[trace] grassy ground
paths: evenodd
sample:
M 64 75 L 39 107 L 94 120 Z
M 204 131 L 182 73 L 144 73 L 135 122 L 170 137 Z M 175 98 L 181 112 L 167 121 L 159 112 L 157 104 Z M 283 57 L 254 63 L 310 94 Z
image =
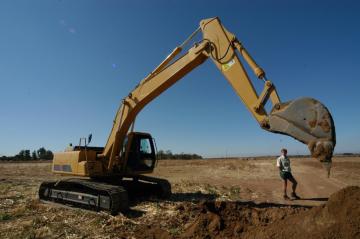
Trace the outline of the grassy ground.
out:
M 37 195 L 38 187 L 42 181 L 61 178 L 50 173 L 51 166 L 50 162 L 40 163 L 0 163 L 0 238 L 135 238 L 141 237 L 145 226 L 159 225 L 171 236 L 180 235 L 186 228 L 185 222 L 191 222 L 191 218 L 187 218 L 183 210 L 184 205 L 196 204 L 202 201 L 249 201 L 259 203 L 272 203 L 280 208 L 295 204 L 306 206 L 312 206 L 324 203 L 330 195 L 341 188 L 350 185 L 360 185 L 360 158 L 354 157 L 350 158 L 335 158 L 331 178 L 327 179 L 326 174 L 319 163 L 311 159 L 294 159 L 292 163 L 294 174 L 299 183 L 299 193 L 305 200 L 289 202 L 282 200 L 282 185 L 273 159 L 241 160 L 193 160 L 187 161 L 179 160 L 169 161 L 165 160 L 160 162 L 153 176 L 165 178 L 171 182 L 173 189 L 173 194 L 169 200 L 162 200 L 155 198 L 133 201 L 130 212 L 124 215 L 111 216 L 102 212 L 93 212 L 77 209 L 71 209 L 39 202 Z

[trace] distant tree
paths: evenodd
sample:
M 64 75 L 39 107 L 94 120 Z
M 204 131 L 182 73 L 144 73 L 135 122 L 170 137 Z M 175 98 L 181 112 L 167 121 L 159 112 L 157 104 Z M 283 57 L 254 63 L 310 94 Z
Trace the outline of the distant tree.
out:
M 166 150 L 165 153 L 165 157 L 169 159 L 173 158 L 173 155 L 171 150 Z
M 160 159 L 164 159 L 165 153 L 163 150 L 159 150 L 157 153 L 157 158 Z
M 30 150 L 24 150 L 24 160 L 31 160 L 31 157 Z
M 53 159 L 53 155 L 52 151 L 48 150 L 47 150 L 43 147 L 39 148 L 37 151 L 37 155 L 38 159 L 49 160 Z
M 45 159 L 50 160 L 54 159 L 53 158 L 53 155 L 52 151 L 48 150 L 46 152 Z
M 46 159 L 46 154 L 47 152 L 45 148 L 43 147 L 39 148 L 37 151 L 38 159 Z
M 34 150 L 32 153 L 32 160 L 37 160 L 38 159 L 37 152 Z
M 195 154 L 187 154 L 183 152 L 179 154 L 173 154 L 170 149 L 165 151 L 163 150 L 159 150 L 157 154 L 158 159 L 202 159 L 202 156 Z
M 15 154 L 15 160 L 24 160 L 25 152 L 25 150 L 21 150 L 16 156 Z
M 9 160 L 7 161 L 16 160 L 33 160 L 42 159 L 49 160 L 53 159 L 53 155 L 52 151 L 48 150 L 47 150 L 43 147 L 39 148 L 41 149 L 31 151 L 27 149 L 20 150 L 20 152 L 14 156 L 0 156 L 0 160 Z

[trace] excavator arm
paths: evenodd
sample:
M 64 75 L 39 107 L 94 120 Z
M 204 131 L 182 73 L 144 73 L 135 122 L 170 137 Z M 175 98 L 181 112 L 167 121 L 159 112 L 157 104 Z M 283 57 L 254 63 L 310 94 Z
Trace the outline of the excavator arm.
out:
M 311 155 L 317 158 L 322 162 L 331 162 L 332 156 L 336 141 L 334 124 L 331 116 L 326 107 L 317 100 L 310 98 L 303 98 L 283 103 L 281 102 L 273 83 L 266 79 L 265 73 L 255 62 L 235 35 L 225 29 L 218 18 L 201 20 L 199 29 L 187 39 L 185 43 L 175 49 L 159 66 L 137 85 L 133 91 L 122 100 L 122 104 L 117 112 L 112 129 L 106 145 L 100 157 L 106 159 L 107 165 L 107 170 L 112 171 L 114 164 L 126 165 L 119 156 L 126 136 L 138 113 L 150 102 L 171 86 L 210 57 L 222 73 L 245 105 L 263 129 L 272 132 L 288 135 L 308 145 Z M 264 81 L 264 90 L 258 95 L 241 61 L 245 61 L 250 67 L 258 78 Z M 181 51 L 184 45 L 200 30 L 203 34 L 203 39 L 188 50 L 185 54 L 174 60 Z M 273 107 L 271 112 L 267 113 L 264 106 L 270 98 Z

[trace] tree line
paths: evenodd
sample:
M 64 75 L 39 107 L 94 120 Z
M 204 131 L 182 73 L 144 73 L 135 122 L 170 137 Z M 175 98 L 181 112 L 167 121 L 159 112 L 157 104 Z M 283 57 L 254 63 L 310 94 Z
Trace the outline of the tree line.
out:
M 44 148 L 45 147 L 42 147 L 37 150 L 32 151 L 28 149 L 24 149 L 22 150 L 17 154 L 13 156 L 0 156 L 0 160 L 5 161 L 19 161 L 40 160 L 52 160 L 53 158 L 53 152 Z M 175 154 L 170 150 L 159 150 L 157 153 L 157 158 L 160 159 L 187 159 L 185 160 L 192 159 L 200 159 L 204 158 L 200 155 L 196 154 L 191 154 L 183 153 Z
M 202 156 L 197 154 L 189 154 L 183 153 L 177 154 L 173 154 L 171 150 L 165 150 L 167 151 L 161 150 L 160 149 L 157 153 L 157 158 L 160 159 L 194 159 L 202 159 Z
M 4 160 L 11 161 L 11 160 L 15 161 L 19 161 L 38 160 L 52 160 L 53 158 L 53 152 L 49 150 L 47 150 L 43 147 L 42 147 L 37 150 L 34 150 L 32 151 L 28 149 L 24 149 L 22 150 L 17 154 L 13 156 L 2 156 L 1 155 L 0 160 Z

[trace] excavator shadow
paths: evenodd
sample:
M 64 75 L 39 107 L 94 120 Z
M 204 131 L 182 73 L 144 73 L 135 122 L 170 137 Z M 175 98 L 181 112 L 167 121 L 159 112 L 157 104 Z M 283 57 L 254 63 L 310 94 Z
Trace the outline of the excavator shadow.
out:
M 161 197 L 162 193 L 161 188 L 159 185 L 151 183 L 139 181 L 128 180 L 124 180 L 121 182 L 121 186 L 127 191 L 129 199 L 129 204 L 130 206 L 134 206 L 139 203 L 141 202 L 150 200 L 152 198 L 157 197 Z
M 313 206 L 304 205 L 298 204 L 290 204 L 274 203 L 268 202 L 256 203 L 252 201 L 234 201 L 232 203 L 249 207 L 250 208 L 282 208 L 286 207 L 297 208 L 312 208 Z
M 328 201 L 329 198 L 302 198 L 299 200 L 310 201 L 319 201 L 324 202 Z
M 134 206 L 139 203 L 146 201 L 158 201 L 165 200 L 175 202 L 189 202 L 208 201 L 212 201 L 216 199 L 218 195 L 212 194 L 205 194 L 201 192 L 187 192 L 183 193 L 179 192 L 169 194 L 165 196 L 163 194 L 160 187 L 156 184 L 149 183 L 140 181 L 124 180 L 121 184 L 126 190 L 128 192 L 129 202 L 130 206 Z
M 199 192 L 190 192 L 182 193 L 178 192 L 170 194 L 165 197 L 164 196 L 159 185 L 151 183 L 141 181 L 127 180 L 123 180 L 120 185 L 127 191 L 129 200 L 129 208 L 126 212 L 122 212 L 123 215 L 129 218 L 137 218 L 143 216 L 145 212 L 136 208 L 136 206 L 144 202 L 165 202 L 163 201 L 172 202 L 192 202 L 211 201 L 215 201 L 218 195 L 210 194 L 206 194 Z
M 139 191 L 135 191 L 132 187 L 131 191 L 132 191 L 129 195 L 129 200 L 130 206 L 128 211 L 121 213 L 125 216 L 132 219 L 137 218 L 143 216 L 146 212 L 136 209 L 132 208 L 139 204 L 143 202 L 160 202 L 164 200 L 170 202 L 193 202 L 197 203 L 206 201 L 207 202 L 212 201 L 210 202 L 214 202 L 217 197 L 216 195 L 212 194 L 204 194 L 200 192 L 188 193 L 173 193 L 170 197 L 165 199 L 161 198 L 159 198 L 156 194 L 152 194 L 147 191 L 147 195 L 141 194 L 143 193 Z
M 144 215 L 146 212 L 141 210 L 135 209 L 133 209 L 129 208 L 126 212 L 122 212 L 123 215 L 128 218 L 133 219 L 138 218 Z

